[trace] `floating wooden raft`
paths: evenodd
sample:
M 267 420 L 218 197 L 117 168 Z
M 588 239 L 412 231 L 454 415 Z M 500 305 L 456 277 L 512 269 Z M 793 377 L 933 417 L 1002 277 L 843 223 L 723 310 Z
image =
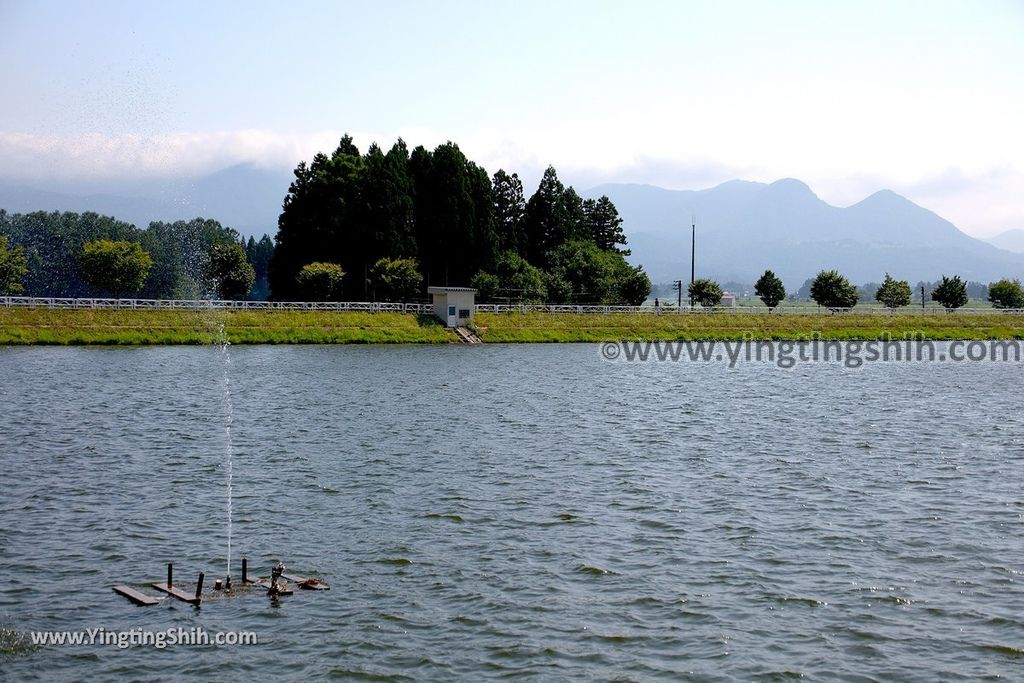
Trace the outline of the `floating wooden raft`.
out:
M 200 572 L 198 578 L 195 593 L 191 595 L 173 585 L 172 575 L 173 569 L 173 564 L 168 562 L 167 579 L 166 583 L 155 582 L 151 584 L 154 589 L 164 592 L 181 601 L 199 606 L 202 600 L 202 592 L 204 580 L 204 573 Z
M 154 582 L 150 584 L 153 588 L 178 600 L 197 606 L 201 605 L 204 580 L 204 572 L 199 574 L 194 594 L 184 590 L 173 584 L 173 564 L 168 562 L 166 582 Z M 113 586 L 113 590 L 138 605 L 149 606 L 160 604 L 163 599 L 145 594 L 127 585 L 120 584 Z M 329 590 L 330 586 L 315 578 L 308 578 L 281 573 L 280 577 L 305 590 Z M 247 558 L 242 558 L 242 585 L 256 586 L 271 591 L 271 578 L 249 578 Z M 295 592 L 290 587 L 278 588 L 277 595 L 291 595 Z
M 197 591 L 194 595 L 185 592 L 173 585 L 169 585 L 159 582 L 151 584 L 153 588 L 159 591 L 164 592 L 181 601 L 193 604 L 198 605 L 202 602 L 201 587 L 201 582 Z
M 113 590 L 119 594 L 127 598 L 134 603 L 141 606 L 151 606 L 160 604 L 161 599 L 144 594 L 126 585 L 114 585 Z

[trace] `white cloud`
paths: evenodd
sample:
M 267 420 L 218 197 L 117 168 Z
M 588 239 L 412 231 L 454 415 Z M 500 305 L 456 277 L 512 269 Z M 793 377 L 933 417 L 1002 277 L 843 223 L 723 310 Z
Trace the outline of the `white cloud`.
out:
M 0 132 L 0 177 L 40 181 L 50 180 L 103 179 L 146 176 L 151 177 L 180 176 L 213 171 L 232 164 L 247 162 L 269 167 L 288 167 L 318 151 L 337 143 L 335 133 L 283 134 L 253 129 L 209 133 L 176 133 L 145 136 L 134 134 L 113 135 L 91 134 L 76 136 L 35 135 Z

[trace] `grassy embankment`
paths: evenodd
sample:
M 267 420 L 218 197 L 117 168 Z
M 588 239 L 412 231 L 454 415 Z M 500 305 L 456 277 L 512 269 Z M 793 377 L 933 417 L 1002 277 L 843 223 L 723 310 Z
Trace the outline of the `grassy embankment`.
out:
M 222 324 L 224 336 L 233 344 L 323 344 L 346 343 L 445 343 L 458 341 L 453 332 L 447 330 L 431 317 L 390 313 L 272 311 L 236 312 L 217 311 L 89 310 L 13 309 L 0 309 L 0 345 L 33 344 L 112 345 L 181 344 L 210 344 L 220 339 Z
M 235 344 L 434 343 L 456 343 L 457 337 L 429 316 L 391 313 L 268 311 L 263 312 L 15 309 L 0 309 L 0 345 L 35 344 L 100 344 L 104 345 L 207 344 L 218 340 L 222 324 L 226 338 Z M 831 340 L 905 339 L 908 335 L 935 340 L 966 339 L 1024 339 L 1024 316 L 998 313 L 948 314 L 944 312 L 924 315 L 846 314 L 757 314 L 739 313 L 669 314 L 553 314 L 539 313 L 477 314 L 477 330 L 484 342 L 589 342 L 631 340 L 801 340 L 816 334 Z

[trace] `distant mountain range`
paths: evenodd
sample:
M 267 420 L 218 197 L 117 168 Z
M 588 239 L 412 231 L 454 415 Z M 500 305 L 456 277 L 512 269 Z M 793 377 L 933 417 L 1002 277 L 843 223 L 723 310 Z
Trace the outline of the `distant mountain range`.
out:
M 966 235 L 941 217 L 886 189 L 848 208 L 833 207 L 819 198 L 801 180 L 785 179 L 769 184 L 734 180 L 702 191 L 672 191 L 646 185 L 607 184 L 589 190 L 585 196 L 608 195 L 622 214 L 633 262 L 643 264 L 655 283 L 690 278 L 691 219 L 695 217 L 697 237 L 697 276 L 752 284 L 767 267 L 775 271 L 792 290 L 821 269 L 837 269 L 858 284 L 881 281 L 887 271 L 900 279 L 934 281 L 944 274 L 988 282 L 1004 277 L 1024 277 L 1024 257 Z
M 772 269 L 794 290 L 820 269 L 837 268 L 857 284 L 880 281 L 886 272 L 903 279 L 932 281 L 944 274 L 958 274 L 966 279 L 988 282 L 1004 277 L 1024 277 L 1024 252 L 1024 234 L 1023 230 L 1011 230 L 986 242 L 970 237 L 937 215 L 892 192 L 883 190 L 848 208 L 834 207 L 819 199 L 804 182 L 787 178 L 770 184 L 734 180 L 703 191 L 674 191 L 647 185 L 607 184 L 582 193 L 590 198 L 608 194 L 622 214 L 633 262 L 643 264 L 656 284 L 690 277 L 690 217 L 697 218 L 697 275 L 751 284 L 767 267 Z M 116 186 L 88 193 L 58 192 L 0 184 L 0 208 L 21 213 L 38 210 L 91 211 L 116 217 L 142 227 L 155 220 L 168 221 L 205 216 L 248 235 L 274 234 L 282 202 L 292 178 L 292 173 L 239 165 L 206 176 L 134 187 Z
M 170 221 L 191 219 L 197 217 L 212 218 L 247 235 L 276 234 L 278 215 L 292 178 L 291 172 L 266 170 L 243 163 L 202 177 L 148 183 L 142 187 L 114 187 L 102 192 L 79 193 L 71 191 L 55 192 L 11 184 L 0 184 L 0 207 L 11 213 L 23 213 L 40 210 L 53 211 L 93 211 L 144 227 L 153 221 Z
M 1024 253 L 1024 229 L 1016 229 L 1006 231 L 990 238 L 985 238 L 985 241 L 999 248 L 1018 253 Z

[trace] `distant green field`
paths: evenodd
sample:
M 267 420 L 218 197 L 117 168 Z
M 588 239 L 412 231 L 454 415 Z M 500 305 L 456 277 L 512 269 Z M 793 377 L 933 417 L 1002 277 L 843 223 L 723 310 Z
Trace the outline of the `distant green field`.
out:
M 889 337 L 903 339 L 909 335 L 934 340 L 970 339 L 1024 339 L 1024 315 L 997 313 L 947 313 L 907 314 L 807 313 L 785 314 L 711 312 L 655 315 L 647 313 L 574 314 L 522 313 L 477 314 L 476 321 L 479 336 L 486 342 L 570 342 L 638 340 L 800 340 L 816 334 L 824 339 L 843 340 L 871 340 Z
M 591 314 L 539 313 L 477 313 L 475 327 L 484 342 L 588 342 L 637 340 L 800 340 L 816 335 L 830 340 L 861 340 L 914 337 L 936 340 L 967 339 L 1024 339 L 1024 315 L 997 313 L 951 313 L 905 314 L 823 313 L 785 314 L 713 312 L 677 314 L 625 313 Z M 316 311 L 245 311 L 61 310 L 12 308 L 0 310 L 0 345 L 46 344 L 103 345 L 210 344 L 224 336 L 234 344 L 447 343 L 457 343 L 457 337 L 429 315 Z

